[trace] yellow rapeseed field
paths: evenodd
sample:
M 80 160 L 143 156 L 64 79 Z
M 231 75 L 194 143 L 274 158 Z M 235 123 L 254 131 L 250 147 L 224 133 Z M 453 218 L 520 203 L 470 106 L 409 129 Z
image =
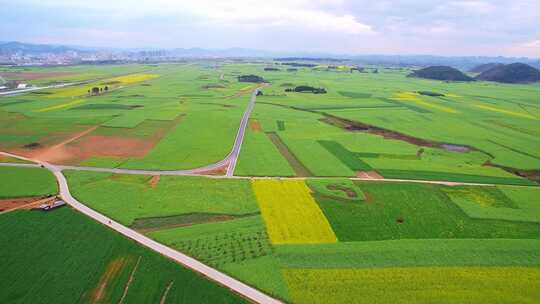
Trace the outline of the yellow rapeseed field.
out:
M 480 104 L 476 104 L 475 107 L 486 110 L 496 112 L 519 117 L 527 118 L 536 120 L 537 118 L 531 115 L 525 113 L 521 113 L 503 109 L 498 108 L 486 105 Z
M 411 92 L 402 92 L 397 94 L 392 98 L 390 99 L 400 101 L 406 101 L 415 102 L 416 104 L 430 108 L 436 109 L 444 112 L 449 113 L 455 114 L 459 112 L 455 110 L 455 109 L 437 104 L 427 102 L 420 99 L 417 93 Z
M 402 268 L 388 267 L 389 268 L 329 269 L 285 269 L 283 272 L 288 286 L 291 302 L 312 304 L 351 303 L 476 303 L 536 303 L 540 295 L 540 268 L 516 267 L 406 267 Z
M 267 229 L 270 239 L 273 244 L 327 243 L 337 242 L 337 238 L 328 221 L 319 207 L 310 194 L 310 190 L 306 185 L 303 180 L 253 180 L 252 185 L 258 201 Z
M 159 74 L 133 74 L 111 78 L 106 79 L 101 82 L 78 86 L 56 89 L 52 90 L 50 94 L 45 96 L 48 98 L 54 98 L 71 97 L 87 95 L 89 90 L 90 90 L 94 87 L 104 87 L 108 83 L 110 89 L 115 87 L 114 84 L 119 85 L 125 85 L 129 84 L 143 81 L 159 77 Z
M 106 82 L 120 82 L 124 84 L 128 84 L 132 83 L 139 82 L 159 77 L 159 75 L 157 74 L 130 74 L 132 75 L 128 75 L 116 77 L 109 79 L 106 80 Z

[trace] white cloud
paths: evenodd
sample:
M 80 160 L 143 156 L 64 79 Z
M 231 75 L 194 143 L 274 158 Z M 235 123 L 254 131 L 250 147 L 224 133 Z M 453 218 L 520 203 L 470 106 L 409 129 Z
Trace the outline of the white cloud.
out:
M 491 13 L 496 10 L 496 6 L 486 1 L 473 1 L 467 0 L 465 1 L 453 1 L 449 3 L 450 6 L 459 9 L 472 13 L 479 14 L 487 14 Z
M 535 49 L 540 50 L 540 40 L 536 40 L 528 42 L 527 42 L 523 44 L 523 47 L 531 49 Z
M 340 14 L 329 12 L 324 8 L 339 6 L 344 0 L 262 0 L 166 0 L 144 0 L 140 1 L 122 0 L 103 0 L 85 1 L 48 0 L 45 4 L 51 7 L 58 6 L 72 6 L 81 10 L 90 10 L 103 11 L 106 15 L 121 19 L 138 18 L 150 15 L 176 16 L 178 24 L 183 22 L 183 16 L 198 18 L 199 22 L 209 25 L 236 27 L 258 27 L 263 28 L 277 26 L 299 28 L 312 31 L 331 32 L 336 32 L 348 34 L 374 34 L 372 27 L 358 20 L 355 16 L 348 14 Z
M 470 55 L 518 55 L 539 56 L 536 43 L 540 29 L 540 0 L 379 0 L 375 2 L 370 0 L 93 0 L 19 0 L 6 3 L 7 8 L 0 11 L 0 35 L 4 39 L 33 41 L 46 34 L 52 38 L 58 31 L 57 40 L 72 43 L 79 32 L 83 43 L 88 45 L 190 47 L 194 46 L 217 47 L 255 47 L 271 49 L 343 52 L 400 53 L 404 52 Z M 91 33 L 104 33 L 97 36 Z
M 536 39 L 538 40 L 533 40 L 513 45 L 510 47 L 508 53 L 513 54 L 519 56 L 527 56 L 536 58 L 540 58 L 540 39 Z
M 354 34 L 373 33 L 372 27 L 357 20 L 354 16 L 346 14 L 342 15 L 334 14 L 325 11 L 319 7 L 332 1 L 318 1 L 314 2 L 302 0 L 286 1 L 279 1 L 273 0 L 267 1 L 237 0 L 221 1 L 201 0 L 196 2 L 183 2 L 178 6 L 184 12 L 218 24 L 234 27 L 236 26 L 269 27 L 277 26 L 308 29 L 312 31 L 335 32 L 350 34 Z M 165 0 L 160 1 L 169 2 Z

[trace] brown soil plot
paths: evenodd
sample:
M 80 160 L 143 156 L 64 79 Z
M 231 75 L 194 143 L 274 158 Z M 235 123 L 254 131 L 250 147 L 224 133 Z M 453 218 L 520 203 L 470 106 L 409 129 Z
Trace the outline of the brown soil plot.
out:
M 260 124 L 257 120 L 249 120 L 250 124 L 249 125 L 251 130 L 255 132 L 261 132 L 262 130 L 262 128 Z

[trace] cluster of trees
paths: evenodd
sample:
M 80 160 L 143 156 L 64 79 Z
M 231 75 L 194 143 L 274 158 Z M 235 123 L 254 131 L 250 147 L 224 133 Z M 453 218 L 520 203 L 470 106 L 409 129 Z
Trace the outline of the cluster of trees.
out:
M 285 92 L 309 92 L 315 94 L 325 94 L 328 92 L 323 88 L 317 88 L 309 86 L 303 85 L 293 88 L 289 88 L 285 89 Z
M 266 67 L 265 66 L 264 71 L 280 71 L 280 69 L 278 68 L 270 67 Z
M 441 93 L 434 92 L 428 91 L 418 91 L 418 94 L 426 96 L 439 97 L 444 97 L 445 95 Z
M 240 75 L 242 76 L 238 76 L 238 81 L 241 82 L 262 83 L 265 82 L 264 78 L 261 77 L 256 75 Z
M 106 87 L 94 87 L 90 90 L 88 90 L 88 94 L 95 95 L 99 95 L 104 92 L 108 92 L 109 89 L 108 86 L 104 86 Z
M 308 67 L 310 68 L 318 66 L 316 65 L 318 64 L 302 63 L 291 62 L 289 63 L 281 63 L 282 65 L 286 65 L 296 67 Z
M 307 61 L 326 62 L 341 62 L 350 61 L 347 59 L 338 58 L 322 57 L 283 57 L 281 58 L 276 58 L 273 60 L 278 61 Z

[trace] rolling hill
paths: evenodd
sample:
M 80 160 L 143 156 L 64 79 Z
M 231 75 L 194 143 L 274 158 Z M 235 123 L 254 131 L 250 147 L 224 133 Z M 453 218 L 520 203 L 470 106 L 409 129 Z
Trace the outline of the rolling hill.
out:
M 407 76 L 412 77 L 428 79 L 447 81 L 473 81 L 474 79 L 468 76 L 462 72 L 454 68 L 447 66 L 432 66 L 415 71 Z
M 540 71 L 526 64 L 520 63 L 513 63 L 513 64 L 497 66 L 486 71 L 477 76 L 476 79 L 485 81 L 489 81 L 505 83 L 527 83 L 536 82 L 540 81 Z
M 484 64 L 481 64 L 476 66 L 469 70 L 469 72 L 476 73 L 482 73 L 487 71 L 493 68 L 502 66 L 505 64 L 497 63 L 488 63 Z

